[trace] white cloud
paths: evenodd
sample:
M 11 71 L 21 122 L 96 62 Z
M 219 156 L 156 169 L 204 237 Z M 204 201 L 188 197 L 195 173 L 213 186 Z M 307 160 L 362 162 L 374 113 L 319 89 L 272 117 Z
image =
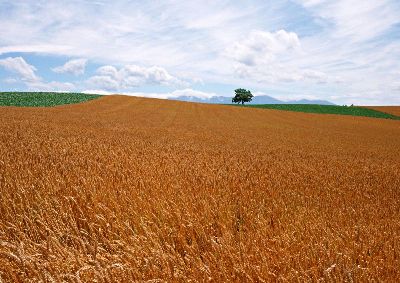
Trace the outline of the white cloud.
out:
M 54 72 L 59 73 L 68 73 L 78 76 L 76 75 L 80 75 L 84 74 L 87 62 L 87 59 L 74 59 L 67 62 L 62 66 L 59 66 L 52 69 Z
M 115 90 L 115 91 L 121 88 L 119 82 L 113 78 L 108 76 L 93 76 L 87 81 L 88 85 L 89 85 L 92 87 L 98 88 L 106 90 Z
M 237 77 L 254 81 L 258 83 L 281 83 L 305 81 L 310 81 L 316 83 L 327 83 L 330 79 L 328 75 L 324 72 L 297 65 L 293 63 L 302 53 L 300 40 L 296 33 L 280 30 L 274 33 L 262 31 L 253 31 L 241 41 L 234 44 L 232 48 L 228 48 L 225 54 L 229 57 L 234 59 L 233 71 Z
M 114 94 L 116 93 L 112 93 L 112 92 L 101 89 L 86 89 L 88 90 L 84 90 L 80 92 L 87 94 L 91 94 L 108 95 Z
M 113 66 L 106 65 L 108 66 L 103 66 L 97 69 L 95 76 L 90 77 L 87 81 L 88 85 L 94 88 L 98 88 L 108 90 L 125 90 L 145 85 L 183 86 L 181 85 L 186 85 L 186 83 L 171 75 L 162 67 L 155 66 L 147 68 L 134 65 L 127 65 L 119 69 Z
M 21 57 L 7 57 L 9 58 L 1 59 L 0 62 L 0 66 L 4 67 L 6 70 L 10 71 L 19 75 L 23 81 L 28 82 L 35 82 L 40 81 L 40 77 L 39 77 L 35 74 L 36 68 L 33 66 L 29 64 Z
M 357 0 L 336 0 L 332 1 L 326 0 L 302 0 L 301 3 L 321 19 L 330 22 L 333 26 L 332 35 L 337 38 L 346 37 L 355 42 L 366 41 L 374 38 L 380 35 L 396 24 L 400 22 L 400 19 L 396 10 L 397 7 L 392 0 L 365 0 L 361 1 Z
M 298 49 L 300 46 L 300 42 L 296 33 L 280 30 L 274 33 L 262 31 L 252 31 L 247 38 L 242 39 L 240 42 L 236 42 L 233 46 L 227 49 L 226 54 L 227 56 L 232 58 L 238 62 L 250 66 L 258 65 L 275 59 L 276 55 L 284 53 L 289 51 Z
M 28 64 L 22 57 L 8 57 L 0 60 L 0 66 L 2 66 L 9 71 L 17 74 L 23 83 L 27 86 L 28 90 L 39 91 L 69 91 L 74 89 L 75 85 L 71 83 L 67 82 L 66 83 L 53 81 L 51 82 L 46 82 L 40 77 L 35 74 L 36 68 L 32 65 Z M 14 77 L 9 82 L 13 83 L 18 82 Z
M 94 1 L 71 1 L 61 0 L 52 2 L 28 1 L 11 1 L 7 5 L 7 13 L 2 18 L 2 23 L 0 27 L 0 53 L 11 52 L 36 52 L 87 58 L 102 61 L 107 64 L 128 64 L 132 62 L 136 62 L 141 65 L 159 65 L 169 68 L 178 65 L 185 61 L 190 61 L 197 56 L 197 52 L 209 52 L 220 48 L 241 30 L 246 29 L 252 21 L 251 14 L 257 12 L 257 8 L 241 4 L 233 5 L 224 1 L 209 1 L 205 5 L 203 1 L 177 2 L 155 2 L 151 1 L 143 2 L 118 0 L 97 5 Z M 240 20 L 246 17 L 246 22 Z M 206 44 L 212 40 L 212 45 Z M 221 31 L 225 36 L 220 36 Z M 224 26 L 224 30 L 219 29 Z

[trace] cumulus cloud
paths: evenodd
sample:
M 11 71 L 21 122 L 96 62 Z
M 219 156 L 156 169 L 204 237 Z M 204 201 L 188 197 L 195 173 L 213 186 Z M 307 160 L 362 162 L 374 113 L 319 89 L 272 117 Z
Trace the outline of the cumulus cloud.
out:
M 23 81 L 28 82 L 35 82 L 40 81 L 40 77 L 39 77 L 34 73 L 37 69 L 33 66 L 29 64 L 21 57 L 7 57 L 9 58 L 1 59 L 0 62 L 0 66 L 4 67 L 7 70 L 11 72 L 15 73 L 20 76 Z
M 53 68 L 52 71 L 56 73 L 68 73 L 78 76 L 76 75 L 80 75 L 84 74 L 87 62 L 87 59 L 74 59 L 65 63 L 64 65 Z
M 66 83 L 53 81 L 51 82 L 46 82 L 40 77 L 35 74 L 37 70 L 34 66 L 29 64 L 21 57 L 8 57 L 0 60 L 0 66 L 4 67 L 5 69 L 18 75 L 21 81 L 26 85 L 29 90 L 38 91 L 69 91 L 75 88 L 74 84 L 67 82 Z M 9 83 L 15 83 L 19 81 L 12 77 L 12 82 L 10 79 Z
M 147 68 L 135 65 L 127 65 L 119 69 L 113 66 L 108 65 L 100 67 L 96 71 L 96 75 L 91 77 L 87 81 L 88 85 L 94 88 L 98 88 L 108 90 L 112 90 L 116 91 L 129 89 L 145 85 L 183 86 L 181 85 L 186 85 L 186 83 L 171 75 L 163 67 L 154 66 Z
M 296 33 L 280 30 L 274 33 L 262 31 L 254 31 L 250 33 L 248 37 L 239 42 L 236 42 L 233 47 L 226 50 L 226 55 L 245 65 L 252 66 L 267 62 L 273 60 L 275 56 L 289 51 L 298 49 L 300 46 L 300 41 Z
M 299 55 L 301 47 L 300 40 L 296 33 L 280 30 L 274 33 L 262 31 L 253 31 L 245 38 L 240 42 L 236 42 L 233 47 L 226 50 L 226 55 L 234 60 L 233 70 L 237 77 L 254 81 L 261 83 L 282 83 L 287 82 L 310 81 L 318 83 L 325 83 L 329 81 L 329 77 L 326 73 L 316 70 L 308 68 L 302 68 L 291 63 Z

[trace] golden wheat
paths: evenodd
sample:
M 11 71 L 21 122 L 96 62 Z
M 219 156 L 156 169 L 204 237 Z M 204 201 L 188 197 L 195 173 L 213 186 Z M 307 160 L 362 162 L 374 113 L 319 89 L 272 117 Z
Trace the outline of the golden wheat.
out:
M 171 281 L 252 282 L 289 281 L 400 281 L 400 129 L 398 121 L 344 116 L 296 113 L 114 96 L 109 96 L 83 104 L 49 108 L 0 108 L 0 282 L 128 282 L 135 281 L 158 282 Z

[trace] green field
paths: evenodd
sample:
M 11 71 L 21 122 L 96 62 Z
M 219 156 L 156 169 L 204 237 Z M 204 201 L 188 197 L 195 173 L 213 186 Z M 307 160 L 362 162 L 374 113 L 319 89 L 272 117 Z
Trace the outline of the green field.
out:
M 260 108 L 281 110 L 290 111 L 303 112 L 308 113 L 331 114 L 347 115 L 356 116 L 361 116 L 379 118 L 389 119 L 400 120 L 400 117 L 390 114 L 366 108 L 351 106 L 322 105 L 306 104 L 261 104 L 257 105 L 240 105 L 240 107 L 245 107 Z
M 64 93 L 42 92 L 0 92 L 0 106 L 9 106 L 32 107 L 48 107 L 60 105 L 70 104 L 74 104 L 83 102 L 95 99 L 100 97 L 100 95 L 91 94 L 75 93 Z

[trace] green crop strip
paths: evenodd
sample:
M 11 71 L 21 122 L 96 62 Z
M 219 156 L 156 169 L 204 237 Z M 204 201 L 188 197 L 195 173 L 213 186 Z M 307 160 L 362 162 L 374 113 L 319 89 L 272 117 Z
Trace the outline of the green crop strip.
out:
M 0 92 L 0 106 L 8 106 L 31 107 L 50 107 L 60 105 L 70 104 L 74 104 L 89 101 L 100 97 L 102 96 L 94 94 L 72 93 L 65 93 L 43 92 Z
M 379 118 L 389 119 L 400 120 L 400 117 L 390 114 L 366 108 L 351 106 L 322 105 L 306 104 L 262 104 L 258 105 L 245 105 L 243 106 L 239 105 L 240 107 L 257 108 L 272 109 L 290 111 L 310 113 L 327 114 L 335 114 L 344 115 L 359 116 Z

